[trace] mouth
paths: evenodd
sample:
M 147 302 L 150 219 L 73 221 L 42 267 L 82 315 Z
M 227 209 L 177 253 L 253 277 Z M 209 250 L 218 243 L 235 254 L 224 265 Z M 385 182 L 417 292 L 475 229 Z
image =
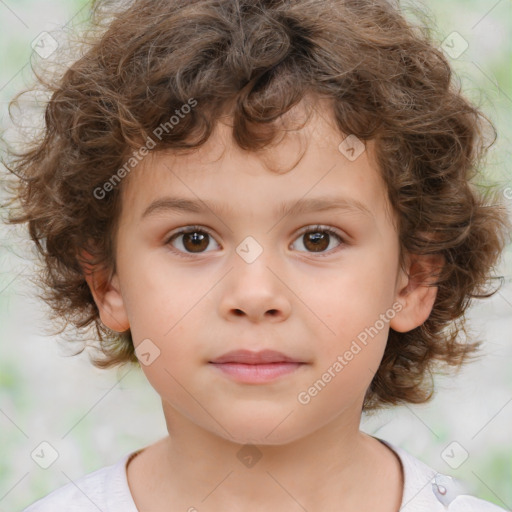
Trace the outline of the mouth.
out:
M 253 352 L 246 350 L 240 350 L 227 353 L 209 363 L 219 370 L 225 375 L 239 382 L 248 383 L 263 383 L 271 381 L 283 376 L 291 374 L 306 363 L 276 351 L 268 350 L 257 352 Z
M 302 361 L 298 360 L 279 352 L 271 350 L 265 350 L 257 352 L 246 350 L 238 350 L 229 352 L 209 362 L 213 364 L 217 364 L 236 363 L 252 365 L 260 365 L 280 363 L 302 363 Z

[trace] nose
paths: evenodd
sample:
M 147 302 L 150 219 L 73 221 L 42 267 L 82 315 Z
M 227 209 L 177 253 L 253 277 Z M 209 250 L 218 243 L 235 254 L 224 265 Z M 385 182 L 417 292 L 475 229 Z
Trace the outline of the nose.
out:
M 231 321 L 244 319 L 254 323 L 265 321 L 280 322 L 289 317 L 291 310 L 290 297 L 292 293 L 286 284 L 286 277 L 276 268 L 269 265 L 269 261 L 261 255 L 256 261 L 249 263 L 240 258 L 234 262 L 234 267 L 228 275 L 222 292 L 223 294 L 219 304 L 220 314 L 226 319 Z

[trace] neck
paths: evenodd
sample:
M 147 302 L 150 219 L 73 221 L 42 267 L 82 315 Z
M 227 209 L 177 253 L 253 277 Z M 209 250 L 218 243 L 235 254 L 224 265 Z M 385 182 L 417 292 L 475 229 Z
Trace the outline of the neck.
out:
M 399 509 L 403 484 L 399 462 L 389 449 L 377 440 L 359 431 L 360 415 L 355 414 L 351 419 L 341 415 L 317 431 L 286 444 L 272 445 L 244 445 L 219 436 L 200 427 L 164 404 L 165 417 L 170 435 L 150 447 L 144 470 L 148 476 L 154 496 L 160 496 L 160 504 L 176 503 L 176 509 L 199 510 L 206 506 L 208 510 L 261 510 L 270 506 L 290 510 L 323 510 L 350 511 L 375 509 L 393 512 Z M 151 503 L 154 508 L 156 498 Z

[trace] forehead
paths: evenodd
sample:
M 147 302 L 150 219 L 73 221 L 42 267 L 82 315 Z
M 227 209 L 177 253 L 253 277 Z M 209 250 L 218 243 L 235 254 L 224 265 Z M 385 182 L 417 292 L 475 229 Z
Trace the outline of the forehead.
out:
M 345 144 L 339 145 L 348 137 L 338 130 L 328 103 L 320 101 L 315 106 L 310 117 L 306 122 L 305 111 L 300 104 L 289 111 L 281 123 L 287 129 L 276 135 L 277 142 L 259 152 L 249 152 L 238 147 L 233 139 L 232 123 L 229 117 L 219 120 L 211 136 L 203 146 L 192 150 L 156 152 L 150 153 L 132 172 L 128 181 L 123 185 L 122 198 L 123 205 L 129 204 L 129 212 L 123 207 L 123 212 L 134 220 L 141 217 L 150 204 L 161 198 L 172 196 L 193 200 L 206 206 L 211 202 L 215 202 L 221 213 L 231 215 L 246 208 L 254 213 L 263 207 L 267 209 L 273 204 L 311 199 L 322 196 L 338 194 L 366 206 L 374 215 L 390 214 L 390 210 L 385 186 L 374 158 L 374 146 L 372 141 L 360 142 L 364 150 L 355 160 L 348 159 Z M 291 122 L 296 128 L 288 129 Z

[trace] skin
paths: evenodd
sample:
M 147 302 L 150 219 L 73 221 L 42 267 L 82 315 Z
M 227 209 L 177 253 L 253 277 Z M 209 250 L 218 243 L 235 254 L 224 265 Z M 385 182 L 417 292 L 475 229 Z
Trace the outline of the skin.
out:
M 359 431 L 364 395 L 382 359 L 390 327 L 402 333 L 421 325 L 430 315 L 437 289 L 414 277 L 433 270 L 434 260 L 409 254 L 406 272 L 399 267 L 399 242 L 391 207 L 373 155 L 373 143 L 367 141 L 365 152 L 351 162 L 337 148 L 345 137 L 336 129 L 327 104 L 317 101 L 313 116 L 300 130 L 290 132 L 276 146 L 255 155 L 239 149 L 232 140 L 229 118 L 223 119 L 204 147 L 188 154 L 155 153 L 148 156 L 123 184 L 122 209 L 117 237 L 115 274 L 105 287 L 96 285 L 103 280 L 99 268 L 86 276 L 104 324 L 119 332 L 130 329 L 136 347 L 148 338 L 161 354 L 142 370 L 162 400 L 169 436 L 144 449 L 128 466 L 128 482 L 138 510 L 256 511 L 270 508 L 291 511 L 398 511 L 404 482 L 400 464 L 394 453 L 379 441 Z M 235 383 L 207 362 L 226 352 L 242 348 L 253 350 L 274 349 L 306 362 L 295 372 L 263 385 Z M 323 375 L 366 327 L 371 326 L 394 305 L 401 309 L 307 405 L 296 398 Z M 327 195 L 356 199 L 369 209 L 369 216 L 354 211 L 334 210 L 275 216 L 274 211 L 280 203 Z M 151 202 L 166 195 L 220 203 L 231 210 L 200 213 L 165 211 L 141 220 L 142 213 Z M 320 225 L 338 231 L 344 242 L 331 235 L 328 246 L 316 253 L 300 229 Z M 198 254 L 182 235 L 168 243 L 170 236 L 189 225 L 199 225 L 212 235 Z M 264 251 L 250 265 L 235 252 L 247 235 L 253 237 Z M 246 467 L 236 455 L 245 444 L 255 445 L 261 458 L 253 467 Z M 288 114 L 301 115 L 301 103 Z

